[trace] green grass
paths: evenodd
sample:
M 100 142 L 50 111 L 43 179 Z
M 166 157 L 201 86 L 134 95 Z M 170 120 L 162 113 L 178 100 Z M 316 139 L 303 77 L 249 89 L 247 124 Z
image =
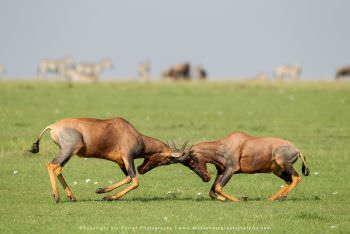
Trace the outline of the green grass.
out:
M 191 228 L 212 229 L 206 231 L 222 233 L 228 232 L 319 233 L 350 233 L 350 184 L 348 180 L 350 171 L 350 84 L 345 82 L 337 83 L 256 83 L 252 82 L 182 83 L 177 84 L 155 83 L 151 84 L 123 83 L 80 84 L 70 87 L 63 83 L 8 82 L 2 81 L 0 87 L 0 233 L 57 233 L 97 232 L 152 233 L 157 228 L 162 228 L 164 232 L 199 232 Z M 119 168 L 111 162 L 95 159 L 84 160 L 75 156 L 66 166 L 63 173 L 79 201 L 75 204 L 67 200 L 61 187 L 61 203 L 55 204 L 51 196 L 51 188 L 45 166 L 54 156 L 57 149 L 47 136 L 42 140 L 40 153 L 33 156 L 27 152 L 39 132 L 47 125 L 65 117 L 84 117 L 107 118 L 112 116 L 121 116 L 127 119 L 142 133 L 165 140 L 173 139 L 180 143 L 188 139 L 193 143 L 205 140 L 221 138 L 233 131 L 241 130 L 257 136 L 278 136 L 292 141 L 307 157 L 311 172 L 310 177 L 305 177 L 285 201 L 269 202 L 264 199 L 278 190 L 283 181 L 271 174 L 235 175 L 224 189 L 228 193 L 239 197 L 248 196 L 248 202 L 236 203 L 213 201 L 207 195 L 212 182 L 204 183 L 191 171 L 180 165 L 160 167 L 140 177 L 140 186 L 117 202 L 101 202 L 102 195 L 93 193 L 97 187 L 108 185 L 109 180 L 114 182 L 122 179 L 123 175 Z M 299 160 L 294 167 L 300 172 L 301 165 Z M 209 166 L 211 174 L 215 177 L 215 167 Z M 269 230 L 244 230 L 265 227 Z M 91 183 L 84 182 L 89 178 Z

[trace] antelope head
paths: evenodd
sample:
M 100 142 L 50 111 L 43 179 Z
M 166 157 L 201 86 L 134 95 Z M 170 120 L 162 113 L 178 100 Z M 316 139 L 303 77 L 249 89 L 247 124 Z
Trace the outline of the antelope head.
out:
M 159 166 L 172 164 L 175 163 L 181 163 L 191 156 L 193 152 L 192 150 L 192 146 L 188 147 L 188 141 L 187 141 L 179 148 L 177 148 L 176 144 L 172 141 L 169 147 L 170 150 L 166 152 L 162 153 L 157 153 L 149 156 L 145 158 L 143 163 L 137 168 L 139 173 L 143 174 Z

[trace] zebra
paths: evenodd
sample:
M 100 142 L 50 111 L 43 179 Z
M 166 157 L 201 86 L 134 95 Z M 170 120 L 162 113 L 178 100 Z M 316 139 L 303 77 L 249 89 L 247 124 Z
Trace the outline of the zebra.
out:
M 60 59 L 44 59 L 40 61 L 37 71 L 39 78 L 46 78 L 44 77 L 48 74 L 46 73 L 52 73 L 57 75 L 63 78 L 65 70 L 72 66 L 74 62 L 72 58 L 69 56 L 65 56 L 64 58 Z
M 138 70 L 138 79 L 141 81 L 146 81 L 150 80 L 150 68 L 151 66 L 150 61 L 146 61 L 144 62 L 139 64 L 138 68 L 137 72 Z
M 96 63 L 81 63 L 76 66 L 76 71 L 82 75 L 87 76 L 99 78 L 101 74 L 105 69 L 109 69 L 113 67 L 113 65 L 110 59 L 102 59 L 100 62 Z
M 284 65 L 277 67 L 275 71 L 275 78 L 279 80 L 283 80 L 287 78 L 289 78 L 293 80 L 299 80 L 299 78 L 301 74 L 301 67 L 297 65 Z

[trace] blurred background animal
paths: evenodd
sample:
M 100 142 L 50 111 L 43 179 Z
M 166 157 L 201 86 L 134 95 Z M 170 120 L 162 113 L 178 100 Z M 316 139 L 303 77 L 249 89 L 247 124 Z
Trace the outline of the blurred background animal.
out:
M 80 74 L 83 76 L 88 76 L 95 77 L 99 80 L 100 76 L 104 70 L 109 69 L 111 69 L 113 66 L 112 61 L 109 59 L 103 59 L 96 63 L 83 63 L 77 64 L 75 70 Z
M 336 78 L 336 80 L 346 78 L 350 78 L 350 66 L 344 66 L 346 67 L 340 67 L 338 70 L 337 68 L 336 74 L 335 80 Z
M 73 60 L 70 56 L 65 56 L 64 58 L 60 59 L 44 59 L 40 61 L 37 71 L 39 78 L 46 78 L 46 76 L 48 73 L 53 74 L 59 77 L 64 77 L 64 73 L 66 69 L 73 65 L 74 61 Z
M 146 61 L 144 62 L 139 64 L 138 69 L 138 79 L 141 81 L 146 81 L 150 80 L 150 75 L 151 65 L 150 61 Z
M 81 82 L 94 82 L 98 81 L 99 77 L 95 74 L 83 74 L 78 71 L 77 70 L 75 66 L 74 66 L 67 69 L 64 72 L 64 77 L 66 81 L 70 83 Z
M 275 78 L 278 80 L 283 80 L 288 79 L 295 80 L 299 80 L 301 73 L 301 66 L 297 65 L 284 65 L 277 67 L 275 71 Z
M 194 70 L 195 70 L 195 77 L 199 80 L 205 80 L 207 79 L 207 75 L 208 75 L 206 70 L 204 69 L 202 65 L 197 65 Z
M 190 80 L 191 78 L 191 67 L 190 63 L 181 63 L 173 65 L 171 68 L 170 68 L 164 71 L 163 71 L 162 75 L 163 79 L 167 79 L 178 80 L 182 79 L 185 80 Z

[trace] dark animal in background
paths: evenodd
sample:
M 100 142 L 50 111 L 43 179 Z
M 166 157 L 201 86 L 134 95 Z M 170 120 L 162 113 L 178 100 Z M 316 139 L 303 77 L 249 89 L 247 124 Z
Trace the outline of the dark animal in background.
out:
M 209 192 L 209 196 L 216 199 L 221 200 L 239 201 L 239 199 L 223 192 L 223 188 L 234 174 L 243 173 L 273 173 L 285 181 L 286 185 L 268 199 L 273 201 L 278 199 L 285 198 L 291 190 L 295 188 L 300 181 L 301 177 L 292 166 L 299 157 L 302 161 L 302 172 L 306 177 L 309 173 L 305 158 L 302 154 L 293 144 L 286 140 L 280 138 L 266 137 L 254 137 L 242 132 L 235 132 L 224 138 L 216 141 L 206 142 L 195 144 L 181 152 L 182 156 L 177 158 L 180 160 L 164 160 L 161 158 L 149 157 L 142 167 L 137 168 L 142 175 L 156 166 L 166 165 L 170 162 L 179 162 L 188 167 L 192 170 L 206 182 L 210 180 L 210 176 L 205 163 L 211 163 L 215 165 L 217 170 L 216 179 Z
M 191 65 L 188 63 L 183 63 L 179 64 L 176 64 L 169 69 L 165 70 L 162 74 L 163 79 L 165 79 L 169 78 L 175 80 L 179 80 L 181 79 L 186 80 L 190 80 L 191 78 Z
M 97 189 L 95 193 L 104 193 L 109 192 L 125 184 L 132 182 L 132 185 L 113 196 L 106 196 L 103 200 L 114 200 L 118 199 L 128 192 L 138 187 L 139 181 L 136 175 L 134 163 L 134 159 L 139 158 L 146 158 L 151 156 L 156 158 L 160 157 L 165 161 L 176 158 L 177 153 L 173 153 L 167 144 L 154 138 L 141 134 L 127 121 L 119 117 L 115 117 L 110 119 L 102 120 L 87 118 L 71 118 L 61 120 L 45 128 L 40 134 L 37 141 L 32 145 L 31 153 L 39 153 L 39 141 L 43 134 L 48 130 L 50 130 L 52 140 L 59 146 L 59 153 L 47 166 L 48 171 L 55 201 L 58 203 L 60 198 L 55 178 L 57 176 L 65 191 L 68 197 L 72 201 L 77 201 L 62 175 L 62 168 L 69 160 L 75 154 L 82 157 L 93 158 L 99 158 L 109 160 L 118 164 L 126 177 L 122 181 L 106 187 Z
M 197 79 L 202 80 L 206 80 L 207 78 L 207 71 L 204 69 L 202 65 L 197 65 L 199 66 L 196 66 L 195 70 Z
M 346 77 L 350 78 L 350 66 L 345 66 L 347 67 L 343 67 L 339 68 L 336 72 L 336 76 L 335 79 L 341 79 Z

